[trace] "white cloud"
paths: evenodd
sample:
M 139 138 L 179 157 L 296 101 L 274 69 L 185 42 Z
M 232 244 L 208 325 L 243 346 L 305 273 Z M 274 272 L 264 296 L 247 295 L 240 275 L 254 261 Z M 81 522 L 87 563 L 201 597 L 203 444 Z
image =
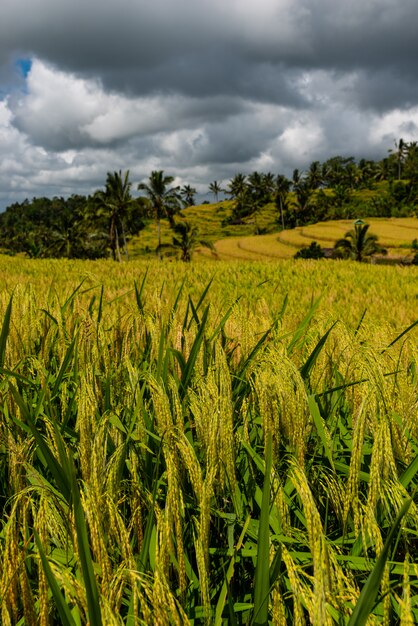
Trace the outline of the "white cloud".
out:
M 418 39 L 416 35 L 416 0 L 351 0 L 345 3 L 328 0 L 258 0 L 156 0 L 151 3 L 128 0 L 101 2 L 97 0 L 3 0 L 0 43 L 0 204 L 27 196 L 88 192 L 104 184 L 107 170 L 130 169 L 134 182 L 146 178 L 152 169 L 163 169 L 184 182 L 203 187 L 212 180 L 227 179 L 238 171 L 266 170 L 290 174 L 293 167 L 306 168 L 313 159 L 322 160 L 336 154 L 381 158 L 400 136 L 407 141 L 418 139 Z M 26 81 L 14 65 L 19 58 L 32 58 L 33 64 Z
M 173 93 L 139 97 L 130 97 L 113 92 L 107 92 L 98 81 L 77 77 L 35 59 L 27 80 L 27 89 L 13 105 L 14 123 L 22 131 L 26 133 L 32 142 L 56 150 L 65 150 L 74 146 L 80 148 L 91 145 L 104 145 L 138 136 L 145 136 L 157 133 L 173 133 L 180 125 L 193 129 L 201 122 L 202 112 L 207 111 L 208 106 L 213 108 L 215 117 L 227 118 L 233 102 L 215 98 L 192 98 Z M 211 115 L 210 110 L 205 117 L 210 120 Z
M 109 99 L 103 91 L 98 81 L 88 81 L 55 69 L 39 60 L 35 59 L 27 80 L 27 90 L 13 106 L 14 122 L 19 129 L 27 134 L 35 144 L 43 145 L 57 149 L 82 143 L 85 133 L 83 127 L 92 122 L 103 110 Z
M 405 110 L 395 110 L 385 114 L 374 120 L 371 126 L 369 136 L 370 141 L 375 144 L 387 143 L 388 147 L 393 147 L 393 142 L 401 138 L 406 142 L 417 141 L 418 137 L 418 106 Z
M 306 158 L 319 151 L 323 137 L 323 131 L 319 123 L 314 120 L 296 120 L 293 124 L 288 126 L 279 139 L 281 146 L 285 152 L 293 158 L 306 163 Z

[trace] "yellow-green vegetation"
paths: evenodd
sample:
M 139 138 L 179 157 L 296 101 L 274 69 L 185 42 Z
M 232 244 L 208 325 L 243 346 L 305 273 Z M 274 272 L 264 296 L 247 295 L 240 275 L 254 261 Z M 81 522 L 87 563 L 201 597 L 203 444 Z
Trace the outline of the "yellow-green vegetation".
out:
M 234 263 L 204 261 L 188 267 L 179 262 L 133 261 L 129 263 L 12 259 L 0 256 L 0 308 L 3 320 L 0 335 L 0 561 L 0 613 L 3 626 L 27 625 L 242 624 L 412 624 L 418 622 L 418 574 L 416 562 L 418 461 L 417 268 L 302 261 Z
M 274 233 L 266 235 L 239 237 L 233 237 L 220 240 L 216 242 L 215 248 L 220 258 L 227 260 L 237 259 L 242 260 L 265 260 L 270 259 L 275 260 L 292 258 L 296 251 L 293 247 L 281 241 L 279 233 Z
M 264 231 L 278 230 L 277 215 L 273 202 L 263 206 L 257 215 L 247 218 L 241 225 L 224 224 L 224 220 L 231 215 L 234 202 L 227 200 L 213 204 L 205 204 L 184 209 L 177 219 L 185 219 L 193 226 L 198 228 L 200 237 L 213 243 L 226 237 L 247 236 L 253 235 L 257 229 Z M 130 246 L 132 256 L 137 257 L 146 254 L 154 255 L 157 244 L 157 231 L 155 223 L 149 223 L 140 233 L 138 237 L 134 237 Z M 169 226 L 168 220 L 161 220 L 161 235 L 163 244 L 168 244 L 172 242 L 173 233 Z
M 353 220 L 339 220 L 318 223 L 270 234 L 255 236 L 248 236 L 241 238 L 229 238 L 216 242 L 216 249 L 222 258 L 256 259 L 258 260 L 272 258 L 278 259 L 291 257 L 302 247 L 309 246 L 312 241 L 317 241 L 322 247 L 332 248 L 337 240 L 343 237 L 353 226 Z M 379 243 L 387 249 L 390 257 L 406 258 L 411 249 L 412 241 L 418 238 L 418 218 L 371 218 L 366 221 L 370 226 L 370 232 L 377 235 Z
M 266 204 L 257 214 L 251 216 L 238 225 L 225 224 L 224 220 L 232 214 L 233 201 L 225 201 L 214 204 L 205 204 L 184 209 L 178 219 L 185 219 L 193 226 L 198 228 L 199 236 L 214 244 L 220 259 L 252 260 L 289 259 L 302 247 L 309 246 L 312 241 L 317 241 L 322 247 L 332 248 L 337 240 L 343 237 L 353 227 L 353 220 L 331 220 L 303 226 L 279 232 L 278 212 L 273 203 Z M 388 256 L 401 259 L 407 258 L 411 250 L 413 240 L 418 238 L 418 218 L 371 218 L 366 220 L 370 227 L 370 232 L 377 235 L 380 244 L 388 250 Z M 155 223 L 149 223 L 143 231 L 130 243 L 130 256 L 135 258 L 145 256 L 154 257 L 157 244 L 157 231 Z M 172 243 L 173 233 L 169 226 L 168 220 L 161 220 L 161 235 L 163 244 Z M 208 251 L 202 249 L 198 251 L 204 258 L 209 255 Z M 257 231 L 266 234 L 255 234 Z

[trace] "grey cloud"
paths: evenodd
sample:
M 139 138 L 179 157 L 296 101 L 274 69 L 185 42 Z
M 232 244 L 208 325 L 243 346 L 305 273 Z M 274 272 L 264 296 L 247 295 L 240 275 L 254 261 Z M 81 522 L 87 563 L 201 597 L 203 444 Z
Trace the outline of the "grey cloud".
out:
M 381 112 L 387 111 L 396 108 L 406 109 L 411 107 L 418 103 L 418 81 L 405 79 L 400 72 L 391 68 L 386 68 L 376 71 L 362 71 L 358 73 L 354 84 L 350 94 L 350 100 L 362 109 L 370 109 Z
M 118 3 L 80 2 L 73 3 L 44 0 L 33 2 L 29 11 L 25 0 L 6 0 L 0 47 L 18 46 L 22 52 L 26 51 L 66 69 L 87 75 L 101 76 L 108 88 L 129 89 L 138 94 L 141 89 L 174 88 L 189 93 L 228 90 L 228 86 L 239 94 L 245 83 L 242 72 L 244 67 L 253 74 L 265 63 L 279 67 L 304 69 L 315 68 L 375 69 L 391 65 L 399 67 L 410 76 L 417 73 L 415 60 L 418 53 L 416 0 L 378 0 L 372 3 L 361 0 L 339 3 L 329 0 L 289 2 L 264 2 L 258 4 L 257 11 L 249 11 L 247 2 L 229 10 L 222 2 L 162 1 L 150 3 L 125 0 Z M 36 11 L 39 19 L 33 19 Z
M 238 170 L 249 171 L 270 158 L 271 170 L 289 171 L 337 153 L 380 158 L 398 136 L 417 138 L 418 112 L 418 39 L 415 34 L 418 20 L 416 0 L 315 0 L 181 0 L 113 0 L 105 3 L 93 0 L 2 0 L 0 30 L 0 184 L 12 194 L 20 189 L 64 188 L 85 190 L 105 176 L 105 169 L 130 168 L 138 178 L 147 176 L 147 169 L 168 169 L 183 179 L 203 184 L 203 178 L 224 179 Z M 27 84 L 13 65 L 19 57 L 32 57 L 36 65 Z M 67 150 L 73 157 L 61 157 Z
M 417 8 L 415 0 L 399 0 L 395 3 L 390 0 L 381 0 L 370 2 L 359 0 L 343 3 L 336 3 L 331 0 L 322 0 L 319 10 L 312 11 L 312 43 L 314 62 L 327 67 L 340 67 L 357 69 L 361 67 L 373 69 L 395 66 L 417 73 L 415 60 L 418 49 L 418 44 L 416 36 L 417 16 Z
M 262 125 L 249 115 L 237 116 L 231 123 L 211 125 L 206 130 L 206 140 L 199 143 L 195 146 L 194 158 L 199 163 L 222 164 L 232 163 L 239 168 L 258 156 L 268 143 L 277 130 L 274 124 L 270 125 Z
M 247 62 L 233 54 L 229 54 L 221 49 L 209 51 L 205 56 L 201 51 L 188 57 L 173 57 L 157 67 L 124 69 L 116 76 L 112 73 L 106 72 L 102 77 L 105 85 L 134 95 L 164 91 L 181 93 L 196 98 L 210 98 L 217 96 L 239 97 L 255 101 L 274 102 L 299 107 L 304 106 L 305 102 L 292 83 L 291 72 L 280 64 L 276 65 L 263 61 L 257 64 Z

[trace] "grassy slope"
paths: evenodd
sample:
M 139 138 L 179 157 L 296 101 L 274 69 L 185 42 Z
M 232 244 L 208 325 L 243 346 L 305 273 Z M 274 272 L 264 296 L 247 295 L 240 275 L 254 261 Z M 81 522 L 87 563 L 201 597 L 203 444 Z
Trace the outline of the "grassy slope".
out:
M 347 231 L 352 228 L 352 220 L 340 220 L 336 221 L 328 221 L 271 234 L 258 236 L 228 239 L 217 242 L 216 247 L 223 258 L 291 258 L 297 250 L 304 246 L 308 246 L 313 241 L 317 241 L 323 247 L 333 247 L 336 240 L 343 237 Z M 418 238 L 418 218 L 371 218 L 367 220 L 370 225 L 370 231 L 378 235 L 380 243 L 387 248 L 390 257 L 406 257 L 410 255 L 412 241 Z
M 225 201 L 214 204 L 207 204 L 183 209 L 182 216 L 199 228 L 200 238 L 209 240 L 215 244 L 219 257 L 226 259 L 260 260 L 264 259 L 291 258 L 297 250 L 304 246 L 308 246 L 312 241 L 316 241 L 324 247 L 332 247 L 337 239 L 343 237 L 352 226 L 352 220 L 329 221 L 278 232 L 277 213 L 272 203 L 265 206 L 256 216 L 252 216 L 242 225 L 223 225 L 223 220 L 231 213 L 232 201 Z M 390 256 L 405 257 L 410 253 L 412 241 L 418 238 L 418 218 L 371 218 L 366 221 L 371 224 L 371 231 L 379 236 L 379 242 L 388 249 Z M 131 244 L 131 257 L 152 256 L 157 243 L 155 223 L 151 222 Z M 162 243 L 170 243 L 172 236 L 167 220 L 162 220 Z M 257 228 L 266 233 L 262 235 L 254 235 Z M 202 249 L 201 254 L 206 256 L 211 253 Z
M 223 221 L 231 214 L 233 201 L 224 201 L 213 204 L 206 204 L 187 208 L 182 211 L 181 215 L 199 229 L 199 237 L 210 241 L 214 243 L 219 240 L 231 237 L 237 237 L 254 235 L 256 226 L 269 232 L 277 231 L 276 214 L 273 204 L 266 205 L 256 217 L 252 216 L 243 225 L 229 225 L 223 226 Z M 153 253 L 157 244 L 157 230 L 154 222 L 150 222 L 137 238 L 132 239 L 131 252 L 132 256 L 141 256 Z M 168 220 L 161 220 L 161 229 L 162 243 L 170 243 L 172 238 L 172 232 L 169 227 Z

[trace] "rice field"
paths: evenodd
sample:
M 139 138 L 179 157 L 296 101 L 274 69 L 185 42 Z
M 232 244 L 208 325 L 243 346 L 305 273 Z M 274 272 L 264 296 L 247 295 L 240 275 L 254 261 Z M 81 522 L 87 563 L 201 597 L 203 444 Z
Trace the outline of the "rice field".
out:
M 241 237 L 230 237 L 217 241 L 215 245 L 216 251 L 219 257 L 224 260 L 250 260 L 257 261 L 268 260 L 289 259 L 293 257 L 296 251 L 294 248 L 285 243 L 280 241 L 278 233 L 266 235 Z M 204 253 L 202 248 L 201 253 L 208 257 L 208 252 Z
M 179 624 L 236 625 L 299 624 L 332 625 L 413 624 L 418 622 L 417 504 L 418 468 L 418 268 L 319 261 L 201 262 L 187 267 L 182 263 L 133 261 L 126 263 L 12 259 L 0 256 L 0 402 L 0 559 L 0 619 L 3 626 Z
M 216 242 L 216 249 L 222 259 L 247 259 L 252 260 L 285 259 L 293 257 L 296 252 L 304 246 L 308 247 L 313 241 L 317 241 L 322 247 L 332 248 L 337 240 L 344 237 L 353 226 L 353 220 L 339 220 L 323 222 L 306 226 L 297 227 L 291 230 L 257 236 L 233 237 L 222 239 Z M 371 218 L 366 220 L 370 225 L 370 232 L 376 234 L 379 238 L 379 243 L 387 248 L 389 256 L 403 258 L 407 257 L 410 252 L 413 240 L 418 238 L 418 218 Z

